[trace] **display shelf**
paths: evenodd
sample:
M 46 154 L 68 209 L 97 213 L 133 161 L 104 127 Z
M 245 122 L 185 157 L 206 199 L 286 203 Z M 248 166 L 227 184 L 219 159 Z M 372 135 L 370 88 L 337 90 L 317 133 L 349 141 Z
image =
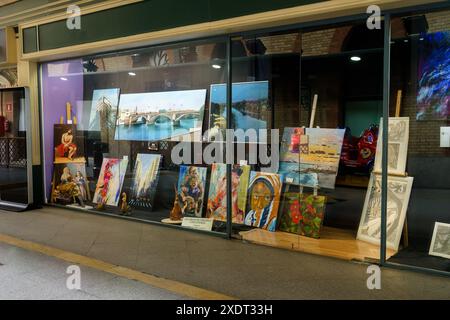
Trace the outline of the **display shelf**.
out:
M 370 261 L 379 260 L 380 254 L 379 246 L 364 242 L 356 239 L 356 233 L 351 230 L 347 230 L 328 227 L 323 227 L 320 239 L 316 239 L 278 231 L 272 232 L 260 229 L 253 229 L 249 231 L 243 231 L 239 233 L 244 241 L 246 241 L 257 244 L 303 252 L 327 256 L 347 260 Z M 389 258 L 396 252 L 387 248 L 386 256 Z

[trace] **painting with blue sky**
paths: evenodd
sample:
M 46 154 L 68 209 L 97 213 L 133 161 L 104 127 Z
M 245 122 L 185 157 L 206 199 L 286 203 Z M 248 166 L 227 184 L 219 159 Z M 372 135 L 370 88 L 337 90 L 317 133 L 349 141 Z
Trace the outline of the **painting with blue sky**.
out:
M 185 135 L 191 134 L 197 131 L 201 131 L 206 97 L 206 89 L 190 90 L 158 92 L 125 94 L 121 94 L 115 136 L 115 140 L 138 141 L 153 141 L 169 139 Z
M 267 129 L 270 116 L 269 97 L 269 81 L 257 81 L 255 82 L 233 83 L 232 88 L 232 128 L 245 130 L 250 129 Z M 226 128 L 226 112 L 227 90 L 226 84 L 213 84 L 210 90 L 210 108 L 209 125 L 210 131 L 209 136 L 210 140 L 220 141 L 224 136 L 224 131 Z
M 91 105 L 89 124 L 89 131 L 100 131 L 106 128 L 114 128 L 116 120 L 117 109 L 119 102 L 119 98 L 120 88 L 112 88 L 110 89 L 102 89 L 94 90 Z

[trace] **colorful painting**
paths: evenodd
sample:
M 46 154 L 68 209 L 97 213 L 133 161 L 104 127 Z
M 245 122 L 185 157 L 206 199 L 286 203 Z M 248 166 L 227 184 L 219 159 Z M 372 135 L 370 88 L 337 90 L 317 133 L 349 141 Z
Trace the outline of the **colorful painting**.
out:
M 119 100 L 120 88 L 112 88 L 110 89 L 102 89 L 94 90 L 91 104 L 91 108 L 89 124 L 89 131 L 99 131 L 107 128 L 111 129 L 115 128 L 116 123 L 117 111 Z
M 324 216 L 326 201 L 326 196 L 318 196 L 295 193 L 285 193 L 283 197 L 282 211 L 280 220 L 280 225 L 279 229 L 286 232 L 298 234 L 309 237 L 315 238 L 319 238 Z
M 85 162 L 84 151 L 84 144 L 82 143 L 83 139 L 77 139 L 76 134 L 76 126 L 67 124 L 54 124 L 54 152 L 55 156 L 54 161 L 55 164 L 75 162 Z
M 257 172 L 252 171 L 250 177 L 247 205 L 247 212 L 244 221 L 245 225 L 253 226 L 274 232 L 276 230 L 277 222 L 277 217 L 279 205 L 282 186 L 280 175 L 271 173 Z
M 159 167 L 161 159 L 161 155 L 157 154 L 142 154 L 138 153 L 136 159 L 130 195 L 129 205 L 135 207 L 152 208 L 159 175 Z
M 313 167 L 309 165 L 290 162 L 280 162 L 279 167 L 278 173 L 282 176 L 285 183 L 304 186 L 313 188 L 319 186 L 318 174 L 315 172 L 311 172 L 313 171 Z
M 153 141 L 176 138 L 180 139 L 184 136 L 188 136 L 197 132 L 201 132 L 206 98 L 206 89 L 199 90 L 190 90 L 126 94 L 122 94 L 120 97 L 118 116 L 115 134 L 115 140 L 138 141 Z
M 420 40 L 418 74 L 417 109 L 417 120 L 446 120 L 450 119 L 450 31 L 431 33 L 422 36 L 423 41 Z
M 389 174 L 405 175 L 407 159 L 409 136 L 409 117 L 389 117 L 388 152 L 388 170 Z M 381 118 L 380 123 L 380 127 L 378 141 L 381 141 L 377 145 L 377 149 L 375 159 L 374 171 L 378 173 L 382 173 L 382 144 L 381 142 L 383 138 L 383 122 Z
M 443 223 L 439 222 L 435 222 L 435 226 L 434 228 L 433 235 L 431 243 L 429 250 L 429 254 L 431 255 L 445 258 L 450 259 L 450 224 Z
M 194 217 L 202 217 L 204 201 L 207 172 L 207 168 L 203 167 L 189 166 L 180 166 L 180 170 L 177 189 L 179 202 L 183 216 Z
M 128 160 L 126 159 L 104 158 L 102 164 L 100 173 L 96 187 L 95 194 L 93 199 L 93 203 L 103 204 L 113 206 L 117 206 L 120 199 L 120 195 L 122 187 L 128 164 Z
M 397 251 L 399 245 L 407 210 L 413 182 L 413 177 L 404 177 L 388 176 L 387 218 L 387 233 L 386 246 L 391 249 Z M 357 239 L 380 245 L 381 233 L 381 175 L 373 173 L 370 179 L 363 210 L 357 235 Z
M 256 82 L 233 83 L 232 88 L 232 120 L 231 129 L 242 129 L 245 131 L 248 129 L 254 129 L 258 132 L 259 129 L 268 129 L 268 125 L 271 114 L 268 95 L 269 93 L 269 81 L 254 81 Z M 210 141 L 223 141 L 225 138 L 226 120 L 227 84 L 216 84 L 211 86 L 210 95 L 209 137 Z
M 73 202 L 74 198 L 82 200 L 80 204 L 82 204 L 91 199 L 88 181 L 86 173 L 85 163 L 68 163 L 64 164 L 54 164 L 52 189 L 51 196 L 51 202 L 55 203 L 59 202 L 65 204 Z
M 212 167 L 207 208 L 207 217 L 213 217 L 215 220 L 227 222 L 227 189 L 226 168 L 226 164 L 213 163 Z M 248 185 L 250 173 L 250 166 L 246 165 L 234 165 L 232 168 L 232 222 L 236 224 L 243 224 L 246 206 Z
M 301 160 L 301 153 L 307 153 L 308 143 L 308 136 L 305 135 L 305 128 L 295 127 L 285 127 L 284 130 L 281 144 L 280 149 L 280 161 L 287 162 L 294 162 L 299 163 Z

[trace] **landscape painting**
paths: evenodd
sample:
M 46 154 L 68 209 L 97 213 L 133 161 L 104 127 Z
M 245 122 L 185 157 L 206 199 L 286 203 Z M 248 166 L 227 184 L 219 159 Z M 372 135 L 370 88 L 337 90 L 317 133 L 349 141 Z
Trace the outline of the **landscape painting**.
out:
M 117 111 L 119 100 L 120 88 L 112 88 L 110 89 L 98 89 L 93 91 L 93 95 L 91 105 L 89 124 L 89 131 L 100 131 L 106 129 L 114 129 L 116 124 Z
M 300 163 L 286 162 L 280 162 L 279 167 L 278 173 L 283 177 L 283 182 L 290 184 L 297 185 L 314 188 L 319 185 L 318 173 L 314 172 L 314 167 L 310 165 Z
M 84 144 L 82 143 L 83 139 L 77 139 L 76 134 L 76 125 L 68 124 L 54 124 L 54 164 L 76 162 L 85 162 L 84 151 Z
M 388 170 L 389 174 L 404 175 L 406 170 L 409 136 L 409 117 L 389 117 L 388 156 Z M 383 122 L 381 118 L 380 123 L 380 127 L 378 141 L 381 141 L 377 145 L 377 149 L 375 159 L 374 172 L 381 173 L 382 171 L 382 143 L 381 143 L 383 136 L 382 132 L 383 130 Z
M 143 154 L 139 153 L 136 158 L 130 195 L 129 205 L 135 207 L 141 207 L 151 209 L 153 208 L 153 202 L 158 182 L 159 172 L 159 167 L 161 159 L 161 155 L 157 154 Z
M 214 163 L 212 166 L 207 207 L 207 218 L 211 217 L 215 220 L 226 222 L 227 220 L 227 189 L 226 168 L 226 164 L 220 163 Z M 247 195 L 250 172 L 250 165 L 234 165 L 232 168 L 232 223 L 239 224 L 243 224 L 246 207 Z
M 232 88 L 232 110 L 231 129 L 241 129 L 245 131 L 248 129 L 255 129 L 258 134 L 258 129 L 268 129 L 269 120 L 271 116 L 271 111 L 269 105 L 269 81 L 254 81 L 256 82 L 233 83 Z M 210 94 L 209 136 L 209 141 L 221 141 L 225 140 L 226 118 L 227 87 L 226 84 L 215 84 L 211 85 Z
M 417 108 L 417 120 L 450 120 L 450 31 L 442 32 L 430 33 L 423 35 L 423 39 L 420 43 L 419 52 L 418 75 Z
M 326 196 L 318 196 L 295 193 L 284 193 L 279 230 L 314 238 L 320 238 L 320 233 L 324 217 L 326 201 Z
M 120 195 L 122 187 L 128 164 L 128 160 L 126 159 L 104 158 L 102 164 L 100 174 L 98 179 L 94 196 L 93 203 L 108 205 L 113 206 L 117 206 L 120 199 Z
M 189 166 L 181 165 L 180 169 L 177 188 L 178 195 L 178 199 L 183 216 L 192 217 L 202 217 L 205 193 L 206 180 L 207 174 L 207 168 L 203 167 Z
M 176 137 L 180 139 L 184 136 L 192 137 L 195 132 L 201 132 L 206 98 L 206 89 L 190 90 L 125 94 L 121 94 L 115 134 L 115 140 L 138 141 L 154 141 L 172 139 Z
M 413 181 L 413 177 L 404 177 L 388 176 L 387 218 L 387 235 L 386 244 L 388 248 L 398 251 L 399 245 L 410 197 Z M 375 244 L 380 245 L 381 231 L 381 175 L 373 173 L 370 179 L 363 210 L 357 235 L 357 239 Z
M 429 252 L 430 255 L 441 257 L 445 258 L 450 259 L 450 224 L 443 223 L 439 222 L 435 222 L 434 230 Z
M 261 228 L 272 232 L 276 232 L 278 210 L 280 201 L 280 197 L 282 189 L 282 183 L 280 175 L 271 173 L 259 172 L 252 171 L 250 177 L 248 192 L 247 209 L 246 215 L 244 221 L 245 225 Z

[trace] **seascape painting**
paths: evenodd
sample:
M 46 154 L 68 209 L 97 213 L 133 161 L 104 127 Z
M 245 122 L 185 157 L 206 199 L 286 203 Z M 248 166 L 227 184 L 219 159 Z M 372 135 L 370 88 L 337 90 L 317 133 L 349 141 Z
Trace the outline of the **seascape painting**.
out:
M 201 218 L 203 215 L 203 210 L 205 191 L 207 172 L 207 168 L 203 167 L 189 166 L 181 165 L 180 169 L 177 188 L 179 202 L 183 216 Z
M 386 243 L 387 247 L 396 251 L 398 250 L 399 245 L 410 197 L 413 181 L 413 177 L 403 177 L 389 176 L 388 181 L 387 219 L 387 236 Z M 363 210 L 357 235 L 357 239 L 379 245 L 381 236 L 381 175 L 373 173 L 370 179 Z
M 157 154 L 143 154 L 139 153 L 136 158 L 130 195 L 129 205 L 135 207 L 141 207 L 151 209 L 153 208 L 153 203 L 159 176 L 159 167 L 161 159 L 161 155 Z
M 93 95 L 91 105 L 89 124 L 89 131 L 100 131 L 106 129 L 114 129 L 116 124 L 117 108 L 118 108 L 119 100 L 120 88 L 113 88 L 111 89 L 97 89 L 93 91 Z
M 121 94 L 115 134 L 115 140 L 136 141 L 155 141 L 176 138 L 180 139 L 184 136 L 191 136 L 196 132 L 201 132 L 206 98 L 206 89 L 190 90 L 125 94 Z
M 419 48 L 418 78 L 417 107 L 418 108 L 416 118 L 418 120 L 450 120 L 450 31 L 442 32 L 430 33 L 423 35 L 423 39 L 420 43 Z
M 254 129 L 258 132 L 259 129 L 268 129 L 271 112 L 269 105 L 269 81 L 254 81 L 256 82 L 233 83 L 232 88 L 232 121 L 231 129 L 241 129 L 245 131 L 248 129 Z M 225 138 L 226 120 L 227 84 L 215 84 L 211 85 L 210 94 L 209 137 L 209 141 L 223 141 Z
M 93 203 L 108 205 L 113 206 L 117 206 L 120 199 L 120 195 L 122 187 L 128 164 L 128 160 L 124 159 L 104 158 L 102 164 L 100 174 L 98 179 L 94 196 Z
M 220 163 L 214 163 L 212 166 L 207 207 L 207 218 L 213 217 L 216 220 L 226 222 L 227 220 L 227 193 L 226 164 Z M 232 223 L 239 224 L 243 224 L 246 206 L 248 186 L 250 173 L 250 165 L 234 165 L 232 168 Z
M 280 175 L 271 173 L 257 172 L 252 171 L 250 177 L 248 192 L 247 211 L 244 221 L 245 225 L 261 228 L 272 232 L 276 232 L 278 210 L 280 201 L 280 197 L 282 189 L 282 183 Z
M 290 184 L 299 185 L 313 188 L 319 185 L 318 173 L 314 172 L 313 166 L 299 163 L 287 162 L 280 162 L 279 167 L 278 173 L 283 177 L 283 182 Z

